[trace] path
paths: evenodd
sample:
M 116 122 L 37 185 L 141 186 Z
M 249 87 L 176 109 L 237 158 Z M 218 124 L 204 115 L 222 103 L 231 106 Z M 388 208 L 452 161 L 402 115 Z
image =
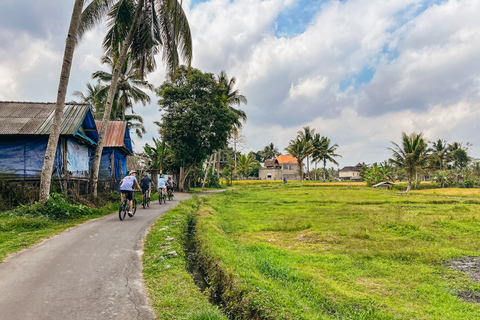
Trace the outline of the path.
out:
M 97 320 L 106 319 L 130 320 L 135 319 L 153 319 L 154 315 L 148 303 L 142 282 L 141 259 L 142 242 L 149 228 L 157 219 L 181 200 L 188 198 L 192 195 L 178 193 L 172 202 L 161 205 L 157 202 L 152 202 L 150 208 L 144 209 L 140 206 L 133 218 L 126 217 L 125 221 L 120 221 L 117 213 L 90 221 L 47 240 L 34 247 L 15 254 L 0 264 L 0 320 L 6 320 L 93 319 Z

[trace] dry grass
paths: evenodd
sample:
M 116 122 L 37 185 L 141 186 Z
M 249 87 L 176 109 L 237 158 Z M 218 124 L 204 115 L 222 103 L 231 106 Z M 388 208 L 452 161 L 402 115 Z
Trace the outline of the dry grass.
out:
M 478 188 L 444 188 L 442 189 L 433 189 L 417 190 L 411 191 L 412 193 L 436 195 L 440 195 L 461 196 L 480 196 L 480 189 Z

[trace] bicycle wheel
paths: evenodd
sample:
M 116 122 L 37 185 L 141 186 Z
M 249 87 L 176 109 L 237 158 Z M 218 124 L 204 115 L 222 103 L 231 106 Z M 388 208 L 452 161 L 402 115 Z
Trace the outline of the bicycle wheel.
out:
M 123 221 L 127 213 L 127 209 L 126 200 L 122 200 L 120 205 L 119 212 L 119 218 L 122 222 Z
M 145 192 L 144 191 L 142 198 L 142 205 L 144 209 L 146 208 L 146 204 L 147 200 L 146 201 L 147 196 Z
M 137 209 L 137 202 L 135 198 L 133 198 L 132 213 L 132 218 L 135 214 Z
M 159 204 L 162 204 L 163 194 L 161 190 L 159 190 Z
M 146 194 L 147 201 L 146 204 L 147 202 L 147 207 L 149 207 L 150 201 L 150 197 L 148 195 L 148 190 Z
M 163 202 L 166 203 L 166 194 L 163 194 L 162 199 L 163 197 Z
M 168 197 L 169 201 L 171 201 L 173 197 L 172 191 L 170 190 L 168 190 Z

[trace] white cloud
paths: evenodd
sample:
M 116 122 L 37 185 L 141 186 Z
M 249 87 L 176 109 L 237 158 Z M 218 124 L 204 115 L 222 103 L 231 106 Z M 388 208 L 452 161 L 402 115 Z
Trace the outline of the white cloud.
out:
M 317 97 L 320 92 L 325 89 L 328 83 L 328 78 L 326 77 L 318 76 L 314 78 L 301 79 L 297 85 L 292 84 L 289 91 L 289 99 L 294 100 L 303 97 L 311 99 Z

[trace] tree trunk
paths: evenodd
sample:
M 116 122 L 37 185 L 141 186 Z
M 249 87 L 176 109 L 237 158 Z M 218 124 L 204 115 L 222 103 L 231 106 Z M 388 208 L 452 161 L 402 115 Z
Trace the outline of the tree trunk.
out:
M 315 161 L 315 181 L 319 180 L 317 178 L 317 161 Z
M 323 178 L 324 182 L 326 179 L 326 160 L 324 160 L 324 165 Z
M 217 156 L 217 178 L 220 179 L 220 164 L 221 154 L 221 150 L 219 150 Z
M 415 187 L 415 191 L 417 188 L 418 174 L 416 171 L 415 176 L 415 186 L 414 184 Z
M 185 183 L 186 179 L 192 168 L 192 167 L 189 168 L 185 171 L 184 167 L 180 167 L 180 172 L 178 182 L 179 180 L 178 188 L 179 186 L 179 191 L 182 192 L 185 190 Z
M 203 188 L 205 188 L 206 181 L 210 167 L 210 165 L 213 160 L 214 154 L 212 154 L 210 158 L 208 163 L 207 164 L 206 172 L 203 180 L 202 187 Z
M 107 100 L 103 117 L 101 130 L 95 152 L 93 164 L 92 183 L 92 192 L 94 197 L 97 197 L 97 193 L 98 179 L 101 156 L 103 150 L 106 133 L 116 89 L 121 69 L 127 55 L 128 50 L 132 42 L 138 19 L 139 14 L 142 9 L 145 0 L 140 0 L 137 6 L 135 15 L 130 29 L 126 39 L 122 47 L 121 52 L 115 65 L 110 86 L 108 93 Z
M 74 6 L 66 42 L 62 67 L 61 71 L 53 122 L 52 125 L 49 137 L 41 175 L 39 202 L 44 203 L 48 200 L 49 196 L 54 161 L 60 134 L 61 123 L 69 79 L 74 51 L 77 39 L 77 34 L 80 23 L 84 2 L 84 0 L 76 0 Z

